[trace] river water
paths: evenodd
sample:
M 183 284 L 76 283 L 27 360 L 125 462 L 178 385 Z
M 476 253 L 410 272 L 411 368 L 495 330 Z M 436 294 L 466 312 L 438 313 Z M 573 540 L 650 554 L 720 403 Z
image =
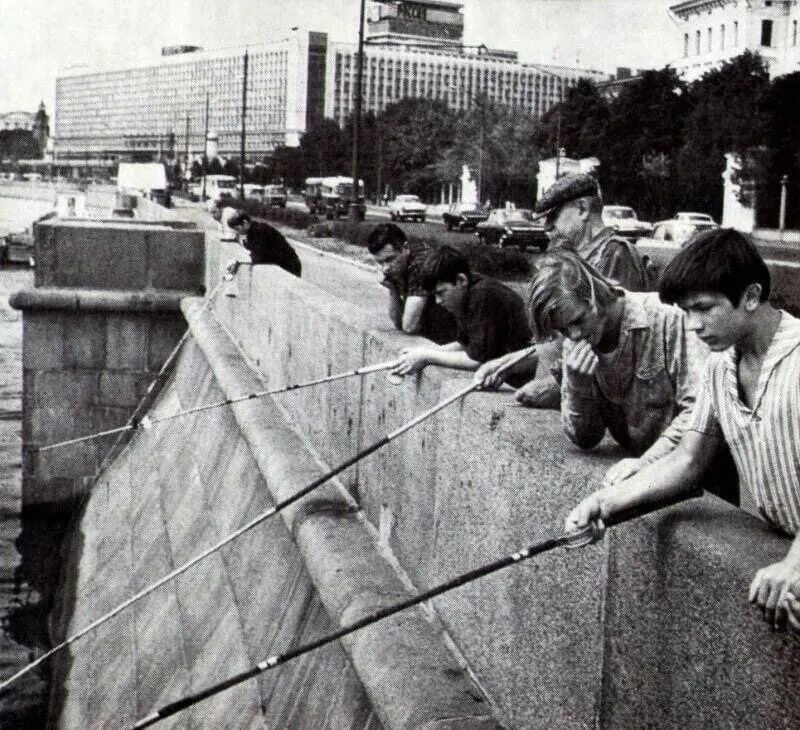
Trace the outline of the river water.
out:
M 38 524 L 27 519 L 23 529 L 21 510 L 21 405 L 22 383 L 22 315 L 8 305 L 9 296 L 16 291 L 33 286 L 33 271 L 27 268 L 0 268 L 0 677 L 7 678 L 45 650 L 46 604 L 35 584 L 40 586 L 41 576 L 41 541 L 59 540 L 60 530 L 53 532 L 46 523 Z M 45 725 L 48 686 L 45 672 L 33 672 L 0 695 L 0 728 L 37 728 Z M 0 198 L 0 233 L 23 229 L 51 206 L 47 204 Z M 58 549 L 57 544 L 45 548 L 45 553 Z

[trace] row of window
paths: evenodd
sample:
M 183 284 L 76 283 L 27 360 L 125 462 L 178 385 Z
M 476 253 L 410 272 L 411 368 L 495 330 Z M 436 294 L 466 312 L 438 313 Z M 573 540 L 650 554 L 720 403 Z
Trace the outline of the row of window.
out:
M 699 55 L 704 52 L 702 46 L 703 33 L 699 28 L 694 35 L 694 54 Z M 732 47 L 738 47 L 739 43 L 739 25 L 738 21 L 732 21 Z M 725 50 L 726 46 L 726 24 L 722 23 L 719 28 L 719 50 Z M 706 31 L 706 37 L 705 52 L 711 52 L 713 49 L 713 27 L 709 26 Z M 690 45 L 690 35 L 688 32 L 684 34 L 684 41 L 683 54 L 684 58 L 689 57 Z

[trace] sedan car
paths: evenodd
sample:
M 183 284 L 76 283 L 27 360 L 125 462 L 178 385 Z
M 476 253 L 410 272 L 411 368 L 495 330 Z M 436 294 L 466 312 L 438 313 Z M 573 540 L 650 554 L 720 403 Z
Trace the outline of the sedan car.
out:
M 477 224 L 488 219 L 489 211 L 481 208 L 476 203 L 454 203 L 442 214 L 442 218 L 447 230 L 452 230 L 455 228 L 460 231 L 475 229 Z
M 476 235 L 481 243 L 498 244 L 501 248 L 510 245 L 517 245 L 523 251 L 529 246 L 536 246 L 541 252 L 547 248 L 549 241 L 543 224 L 533 220 L 532 210 L 524 209 L 510 209 L 502 208 L 492 210 L 486 221 L 481 222 L 476 225 Z
M 407 220 L 418 220 L 423 223 L 426 218 L 426 207 L 421 201 L 417 195 L 406 194 L 396 195 L 394 200 L 389 203 L 389 210 L 391 219 L 399 221 Z
M 634 239 L 639 237 L 648 235 L 652 230 L 652 224 L 646 221 L 639 220 L 634 209 L 628 206 L 616 205 L 604 205 L 602 211 L 602 218 L 605 225 L 614 228 L 616 233 L 621 236 Z
M 718 228 L 718 226 L 713 220 L 709 221 L 695 221 L 681 220 L 677 218 L 658 222 L 654 224 L 652 234 L 649 238 L 642 239 L 646 244 L 648 241 L 669 242 L 678 244 L 682 246 L 697 232 Z
M 282 185 L 273 184 L 264 186 L 263 193 L 263 201 L 265 205 L 275 207 L 286 208 L 287 196 L 286 188 Z
M 715 226 L 718 225 L 711 216 L 707 214 L 694 212 L 677 212 L 674 218 L 675 220 L 690 223 L 709 223 Z

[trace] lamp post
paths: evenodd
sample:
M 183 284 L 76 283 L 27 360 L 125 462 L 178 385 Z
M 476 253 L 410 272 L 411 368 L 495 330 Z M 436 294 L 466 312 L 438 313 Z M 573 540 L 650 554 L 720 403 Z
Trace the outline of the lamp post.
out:
M 780 209 L 779 214 L 779 229 L 782 233 L 785 229 L 786 208 L 787 198 L 787 193 L 788 175 L 783 175 L 780 182 L 781 184 Z
M 356 72 L 356 82 L 354 112 L 353 122 L 352 195 L 349 211 L 349 221 L 354 222 L 360 221 L 361 216 L 359 201 L 360 159 L 360 128 L 362 100 L 363 58 L 365 9 L 365 0 L 361 0 L 360 6 L 357 59 Z

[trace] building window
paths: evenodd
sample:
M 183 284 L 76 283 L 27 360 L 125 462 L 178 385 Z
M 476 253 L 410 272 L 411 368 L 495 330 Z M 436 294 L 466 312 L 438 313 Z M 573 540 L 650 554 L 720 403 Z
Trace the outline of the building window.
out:
M 792 45 L 795 46 L 797 45 L 798 29 L 798 21 L 794 19 L 792 29 Z
M 684 37 L 684 45 L 683 56 L 684 58 L 688 57 L 689 53 L 689 34 L 685 32 Z
M 695 36 L 695 54 L 700 56 L 701 50 L 701 34 L 700 30 L 697 30 Z
M 720 49 L 723 50 L 725 49 L 725 26 L 723 23 L 720 27 Z
M 738 31 L 738 25 L 739 27 L 738 21 L 734 21 L 733 27 L 734 31 L 734 35 L 733 44 L 737 48 L 739 44 Z
M 772 20 L 762 20 L 761 27 L 761 47 L 771 47 L 772 33 L 772 28 L 773 24 Z
M 711 53 L 712 47 L 712 28 L 708 26 L 707 33 L 707 51 Z

